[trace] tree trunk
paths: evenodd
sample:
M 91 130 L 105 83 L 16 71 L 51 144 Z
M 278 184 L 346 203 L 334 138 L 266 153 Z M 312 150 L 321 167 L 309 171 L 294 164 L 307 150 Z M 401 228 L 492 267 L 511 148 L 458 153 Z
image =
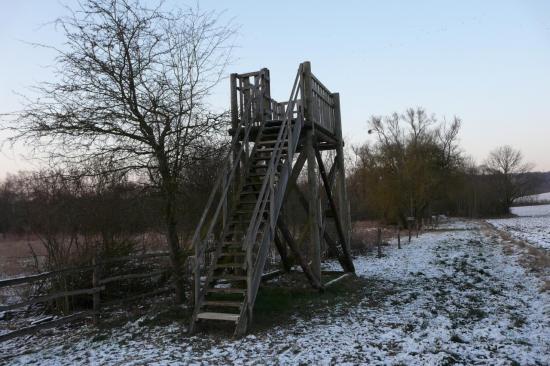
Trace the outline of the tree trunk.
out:
M 177 230 L 177 225 L 175 201 L 176 196 L 174 192 L 166 192 L 165 197 L 165 214 L 166 232 L 170 255 L 173 273 L 173 277 L 176 296 L 176 301 L 179 305 L 185 301 L 184 284 L 184 279 L 182 273 L 183 268 L 181 252 Z
M 177 229 L 177 198 L 177 183 L 175 179 L 171 174 L 164 159 L 159 159 L 160 172 L 162 179 L 162 188 L 165 207 L 165 213 L 166 235 L 169 249 L 173 275 L 173 283 L 176 295 L 176 303 L 180 304 L 185 301 L 183 269 L 182 256 Z

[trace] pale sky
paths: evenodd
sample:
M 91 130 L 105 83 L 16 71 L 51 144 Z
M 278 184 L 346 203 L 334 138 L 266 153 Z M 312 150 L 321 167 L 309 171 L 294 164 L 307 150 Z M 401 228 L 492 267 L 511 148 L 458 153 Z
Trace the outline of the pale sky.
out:
M 460 137 L 463 149 L 480 163 L 495 146 L 508 144 L 522 150 L 527 161 L 534 163 L 536 170 L 550 171 L 550 1 L 275 1 L 228 1 L 200 0 L 200 6 L 205 9 L 225 10 L 224 16 L 240 26 L 235 59 L 227 71 L 241 73 L 268 67 L 271 72 L 272 97 L 279 100 L 287 99 L 299 62 L 311 60 L 313 71 L 331 91 L 340 93 L 344 134 L 350 143 L 359 143 L 368 139 L 366 122 L 370 115 L 384 115 L 403 111 L 408 107 L 422 106 L 439 117 L 457 115 L 464 121 Z M 52 52 L 30 46 L 26 41 L 60 45 L 63 35 L 46 23 L 66 13 L 61 3 L 55 0 L 0 0 L 0 114 L 17 110 L 21 99 L 14 92 L 24 93 L 31 84 L 51 78 Z M 28 148 L 21 146 L 14 151 L 4 147 L 0 153 L 0 178 L 7 173 L 38 166 L 19 157 Z M 225 79 L 210 100 L 215 109 L 229 108 L 229 82 Z M 183 4 L 183 1 L 171 0 L 168 4 Z M 0 133 L 0 141 L 6 137 Z

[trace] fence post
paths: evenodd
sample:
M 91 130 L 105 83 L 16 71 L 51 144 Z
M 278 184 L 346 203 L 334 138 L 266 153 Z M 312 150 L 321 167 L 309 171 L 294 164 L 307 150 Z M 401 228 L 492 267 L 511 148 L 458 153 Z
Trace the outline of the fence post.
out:
M 381 242 L 382 240 L 382 233 L 381 228 L 378 228 L 377 233 L 377 247 L 378 255 L 377 253 L 378 258 L 381 258 L 382 256 Z
M 100 285 L 100 275 L 101 277 L 100 269 L 100 265 L 97 259 L 97 252 L 92 259 L 93 268 L 92 283 L 92 288 L 97 289 Z M 93 310 L 94 314 L 93 317 L 93 321 L 94 325 L 98 326 L 100 319 L 100 293 L 101 292 L 97 291 L 93 293 Z
M 399 224 L 397 227 L 397 233 L 398 245 L 398 249 L 401 249 L 401 241 L 400 234 L 401 228 Z

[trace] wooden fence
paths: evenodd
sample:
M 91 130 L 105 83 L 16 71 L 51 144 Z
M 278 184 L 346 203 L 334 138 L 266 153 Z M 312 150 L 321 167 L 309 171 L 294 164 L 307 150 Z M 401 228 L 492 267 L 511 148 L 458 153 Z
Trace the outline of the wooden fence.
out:
M 102 260 L 94 259 L 91 264 L 21 277 L 0 280 L 0 290 L 25 285 L 31 285 L 44 281 L 54 281 L 66 283 L 68 277 L 77 274 L 91 276 L 91 280 L 86 288 L 70 289 L 64 288 L 63 290 L 29 297 L 16 303 L 0 304 L 0 313 L 24 309 L 36 304 L 46 304 L 55 301 L 64 300 L 67 305 L 70 299 L 76 296 L 91 296 L 92 310 L 70 312 L 68 305 L 66 315 L 58 318 L 51 316 L 28 326 L 0 335 L 0 342 L 6 341 L 13 338 L 33 333 L 40 329 L 53 327 L 68 323 L 73 321 L 92 318 L 96 325 L 99 321 L 102 308 L 117 304 L 166 293 L 173 291 L 173 287 L 170 283 L 164 287 L 141 293 L 134 293 L 130 296 L 121 297 L 110 301 L 102 301 L 102 294 L 105 290 L 107 285 L 127 280 L 136 280 L 165 275 L 170 276 L 170 266 L 166 265 L 162 268 L 142 273 L 132 273 L 109 275 L 102 276 L 107 265 L 111 265 L 135 263 L 146 260 L 161 260 L 168 257 L 168 252 L 159 252 L 113 258 Z M 159 263 L 150 262 L 149 265 L 159 265 Z

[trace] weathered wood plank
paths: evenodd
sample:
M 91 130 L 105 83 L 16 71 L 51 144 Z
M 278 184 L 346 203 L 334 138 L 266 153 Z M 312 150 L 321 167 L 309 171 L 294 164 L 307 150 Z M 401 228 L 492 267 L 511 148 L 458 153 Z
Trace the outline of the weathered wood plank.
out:
M 0 305 L 0 311 L 6 311 L 30 305 L 47 301 L 59 298 L 72 296 L 93 294 L 100 291 L 104 290 L 106 288 L 103 286 L 94 288 L 66 291 L 60 292 L 48 295 L 36 297 L 23 302 L 13 304 L 5 305 Z
M 4 342 L 14 338 L 34 333 L 39 330 L 54 327 L 68 323 L 77 320 L 83 319 L 87 317 L 91 316 L 95 313 L 90 311 L 88 312 L 83 312 L 77 313 L 50 321 L 19 329 L 6 334 L 0 335 L 0 342 Z
M 104 285 L 113 282 L 130 279 L 138 279 L 142 278 L 151 277 L 163 274 L 169 271 L 168 269 L 162 269 L 164 270 L 160 270 L 146 273 L 140 273 L 121 275 L 104 278 L 99 281 L 99 285 Z

